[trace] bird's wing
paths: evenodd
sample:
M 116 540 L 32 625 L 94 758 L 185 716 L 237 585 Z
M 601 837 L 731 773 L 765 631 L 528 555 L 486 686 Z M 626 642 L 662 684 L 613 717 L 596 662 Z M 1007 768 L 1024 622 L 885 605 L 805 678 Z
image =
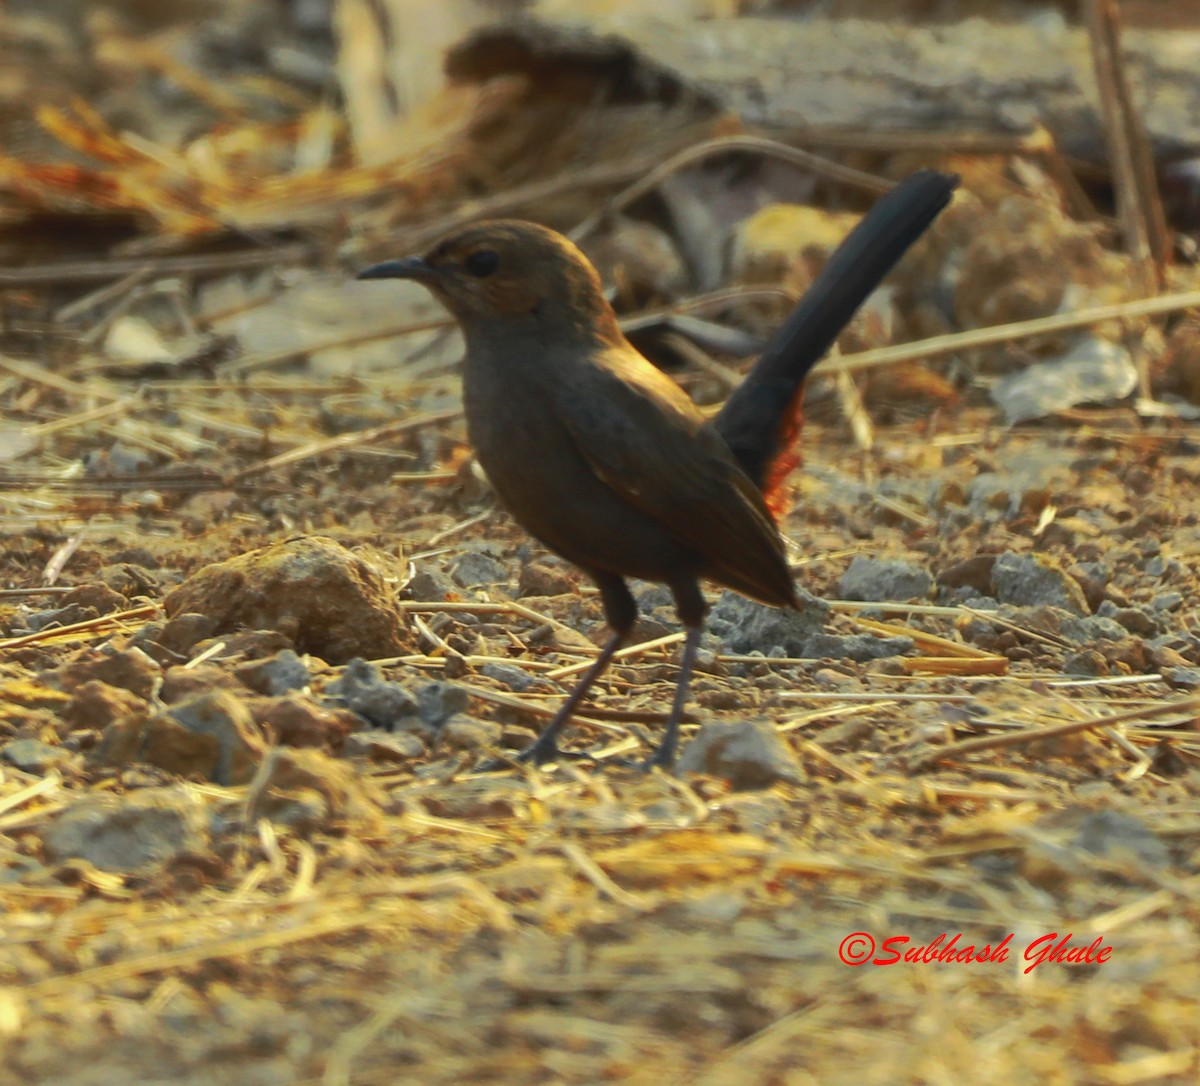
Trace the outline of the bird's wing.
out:
M 577 447 L 597 477 L 633 507 L 655 519 L 672 538 L 703 556 L 703 573 L 750 596 L 781 606 L 793 600 L 793 588 L 781 539 L 759 491 L 739 467 L 726 445 L 679 386 L 627 347 L 613 351 L 598 364 L 583 367 L 560 385 L 558 399 L 559 414 Z

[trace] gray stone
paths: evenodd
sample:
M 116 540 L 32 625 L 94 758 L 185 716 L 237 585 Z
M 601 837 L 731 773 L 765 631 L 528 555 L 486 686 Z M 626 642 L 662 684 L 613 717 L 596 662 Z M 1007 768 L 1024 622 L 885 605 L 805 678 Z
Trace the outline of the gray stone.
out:
M 848 659 L 861 662 L 905 655 L 914 651 L 915 644 L 912 638 L 905 636 L 880 637 L 868 634 L 838 635 L 819 633 L 810 638 L 806 647 L 806 655 L 815 658 Z
M 1193 690 L 1200 688 L 1200 668 L 1192 666 L 1170 666 L 1161 669 L 1163 680 L 1174 689 Z
M 638 585 L 632 590 L 640 612 L 644 614 L 656 611 L 660 609 L 667 609 L 673 618 L 675 614 L 673 595 L 668 587 L 664 585 L 651 583 L 643 583 Z
M 153 644 L 144 644 L 139 631 L 129 643 L 142 648 L 154 658 L 163 662 L 158 653 L 165 649 L 169 658 L 177 662 L 186 659 L 195 645 L 213 636 L 218 625 L 215 619 L 195 612 L 186 612 L 177 615 L 164 623 L 160 623 L 153 637 Z
M 40 632 L 54 626 L 62 626 L 69 625 L 84 619 L 83 611 L 77 604 L 68 606 L 32 612 L 23 616 L 25 628 L 33 632 Z
M 269 696 L 278 696 L 294 691 L 302 690 L 309 684 L 310 676 L 308 669 L 299 656 L 292 649 L 285 649 L 268 658 L 243 664 L 233 670 L 238 679 L 257 692 Z
M 0 859 L 0 885 L 36 880 L 40 879 L 47 875 L 48 869 L 34 858 L 7 851 Z
M 1180 652 L 1200 652 L 1200 638 L 1189 632 L 1177 629 L 1173 629 L 1147 642 L 1147 648 L 1154 651 L 1170 649 Z
M 997 597 L 1001 602 L 1021 606 L 1053 606 L 1081 615 L 1087 615 L 1090 611 L 1081 587 L 1057 562 L 1047 556 L 1006 552 L 997 558 L 993 568 L 993 579 Z
M 771 607 L 729 592 L 723 594 L 711 612 L 710 626 L 732 653 L 743 654 L 756 650 L 765 651 L 779 648 L 785 656 L 801 657 L 806 655 L 806 647 L 810 639 L 820 632 L 830 612 L 829 605 L 798 588 L 800 609 L 796 611 Z
M 1087 814 L 1078 826 L 1076 844 L 1090 854 L 1108 857 L 1122 851 L 1130 853 L 1142 863 L 1155 868 L 1164 868 L 1170 864 L 1170 851 L 1149 825 L 1132 815 L 1117 810 L 1097 810 Z
M 74 761 L 78 761 L 78 756 L 62 748 L 35 739 L 26 738 L 10 741 L 0 749 L 0 757 L 22 771 L 33 774 L 43 775 L 53 768 Z
M 734 789 L 751 789 L 766 788 L 780 781 L 798 783 L 804 779 L 804 773 L 794 754 L 770 724 L 763 722 L 739 721 L 706 724 L 682 753 L 677 766 L 679 772 L 700 773 L 727 779 Z
M 1132 607 L 1118 607 L 1110 600 L 1104 599 L 1096 610 L 1095 617 L 1111 618 L 1131 633 L 1143 637 L 1151 637 L 1161 633 L 1162 621 L 1157 617 L 1140 608 Z
M 844 599 L 869 601 L 925 599 L 932 589 L 933 579 L 927 571 L 917 564 L 902 560 L 856 556 L 839 581 L 839 594 Z
M 1060 632 L 1069 639 L 1080 644 L 1087 644 L 1103 639 L 1113 641 L 1120 641 L 1129 635 L 1126 629 L 1113 619 L 1101 616 L 1088 616 L 1080 618 L 1061 611 Z M 1014 621 L 1021 622 L 1020 613 L 1005 615 Z
M 137 474 L 155 467 L 154 458 L 144 450 L 116 442 L 106 451 L 89 453 L 84 459 L 85 466 L 89 474 L 105 476 Z
M 994 472 L 981 472 L 969 483 L 967 489 L 967 502 L 971 512 L 978 516 L 986 517 L 989 512 L 1006 511 L 1020 499 L 1021 491 L 1011 479 Z
M 434 682 L 423 685 L 416 690 L 416 701 L 420 717 L 423 723 L 433 729 L 439 728 L 454 715 L 465 711 L 469 702 L 469 695 L 466 689 L 453 683 Z
M 522 692 L 535 687 L 547 685 L 543 681 L 516 665 L 499 663 L 486 663 L 480 669 L 480 673 L 501 683 L 511 690 Z
M 1052 358 L 1025 366 L 999 380 L 992 389 L 992 398 L 1005 414 L 1005 421 L 1010 426 L 1034 419 L 1040 419 L 1083 403 L 1112 403 L 1132 394 L 1137 382 L 1137 370 L 1128 348 L 1093 334 L 1080 335 L 1065 351 Z
M 382 679 L 378 667 L 364 660 L 355 658 L 346 665 L 340 678 L 325 689 L 326 696 L 360 715 L 376 727 L 395 728 L 403 718 L 417 716 L 418 700 L 402 686 Z
M 81 858 L 100 870 L 134 872 L 153 870 L 182 853 L 195 853 L 206 849 L 208 842 L 207 821 L 203 804 L 193 792 L 181 786 L 144 789 L 124 796 L 102 793 L 91 795 L 72 806 L 53 822 L 43 838 L 46 856 L 55 862 Z
M 1035 832 L 1027 842 L 1023 865 L 1025 877 L 1039 886 L 1061 886 L 1071 881 L 1083 879 L 1123 882 L 1132 877 L 1140 881 L 1147 869 L 1160 869 L 1171 865 L 1170 850 L 1149 825 L 1133 815 L 1118 810 L 1092 809 L 1075 806 L 1048 813 L 1035 824 Z M 1104 865 L 1098 870 L 1094 857 L 1101 857 Z
M 488 555 L 474 551 L 468 551 L 460 556 L 453 564 L 451 574 L 453 580 L 463 587 L 470 587 L 506 583 L 508 579 L 508 570 L 504 563 Z
M 452 749 L 475 750 L 495 748 L 499 744 L 502 734 L 501 726 L 493 721 L 479 719 L 463 714 L 457 714 L 442 725 L 438 733 L 438 743 Z
M 426 747 L 420 736 L 412 732 L 389 732 L 382 729 L 372 729 L 352 733 L 347 736 L 342 746 L 342 754 L 349 756 L 362 756 L 376 762 L 405 762 L 424 755 Z
M 458 588 L 445 572 L 432 566 L 418 565 L 416 571 L 405 587 L 405 594 L 409 599 L 425 602 L 443 602 L 458 597 Z
M 146 721 L 142 730 L 138 759 L 193 779 L 207 779 L 223 785 L 245 784 L 251 779 L 267 748 L 248 708 L 237 696 L 225 690 L 211 690 L 174 705 Z

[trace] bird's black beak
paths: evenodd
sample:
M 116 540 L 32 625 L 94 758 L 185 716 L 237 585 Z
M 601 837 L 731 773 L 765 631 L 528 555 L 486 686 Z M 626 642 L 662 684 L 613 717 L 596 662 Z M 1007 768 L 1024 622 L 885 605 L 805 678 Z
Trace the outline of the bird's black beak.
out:
M 358 273 L 357 280 L 394 278 L 427 281 L 436 275 L 436 269 L 419 256 L 387 261 L 374 265 Z

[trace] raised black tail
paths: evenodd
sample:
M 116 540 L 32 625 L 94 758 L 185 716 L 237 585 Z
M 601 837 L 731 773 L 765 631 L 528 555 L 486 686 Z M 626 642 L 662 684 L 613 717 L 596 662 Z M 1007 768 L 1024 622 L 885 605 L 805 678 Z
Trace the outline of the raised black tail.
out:
M 772 462 L 785 450 L 791 436 L 803 383 L 809 371 L 821 359 L 867 297 L 946 206 L 960 178 L 926 169 L 910 176 L 884 195 L 847 236 L 766 348 L 758 362 L 726 402 L 713 423 L 745 471 L 761 490 L 770 482 Z

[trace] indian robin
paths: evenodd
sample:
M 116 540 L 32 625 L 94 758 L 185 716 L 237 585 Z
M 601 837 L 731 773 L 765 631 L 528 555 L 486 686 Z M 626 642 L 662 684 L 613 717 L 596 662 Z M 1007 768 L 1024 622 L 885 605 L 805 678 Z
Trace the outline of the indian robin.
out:
M 626 577 L 667 584 L 686 634 L 676 691 L 663 740 L 646 765 L 671 766 L 707 606 L 699 584 L 705 578 L 772 606 L 795 607 L 796 599 L 782 541 L 767 502 L 799 427 L 803 380 L 882 278 L 947 204 L 958 178 L 922 170 L 883 196 L 842 243 L 746 378 L 710 421 L 677 384 L 642 356 L 625 338 L 593 267 L 575 245 L 558 233 L 527 221 L 501 220 L 470 224 L 440 241 L 424 256 L 388 261 L 364 270 L 359 279 L 406 278 L 425 284 L 456 318 L 465 337 L 464 404 L 470 442 L 505 508 L 537 539 L 584 570 L 598 585 L 612 636 L 555 717 L 521 759 L 541 763 L 558 757 L 557 738 L 573 712 L 628 636 L 638 613 Z

